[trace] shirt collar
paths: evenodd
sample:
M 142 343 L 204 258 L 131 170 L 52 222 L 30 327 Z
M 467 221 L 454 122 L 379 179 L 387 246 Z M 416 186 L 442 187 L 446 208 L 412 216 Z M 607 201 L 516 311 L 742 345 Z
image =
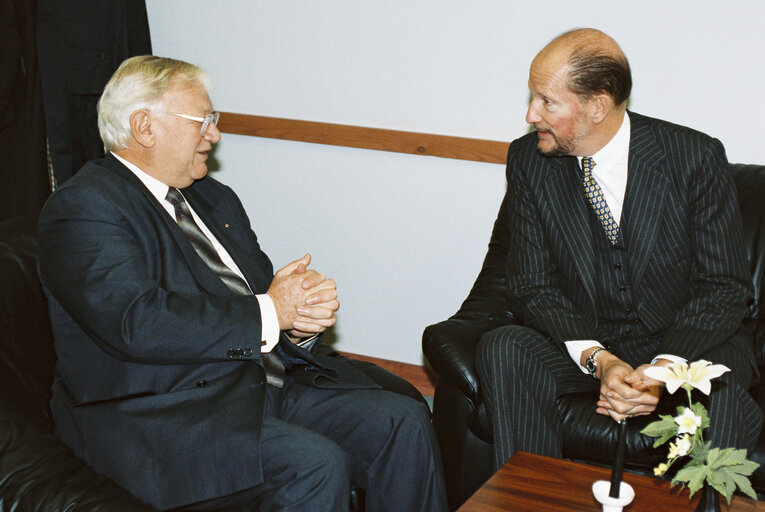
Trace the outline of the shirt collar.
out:
M 132 163 L 111 152 L 114 157 L 124 165 L 139 178 L 144 185 L 157 200 L 161 203 L 164 201 L 169 189 L 168 185 L 163 183 L 140 169 L 139 167 Z
M 631 125 L 629 115 L 625 112 L 620 128 L 611 140 L 602 148 L 592 156 L 595 163 L 601 169 L 610 169 L 615 167 L 618 162 L 625 161 L 629 151 L 631 129 Z M 582 156 L 577 158 L 580 164 Z

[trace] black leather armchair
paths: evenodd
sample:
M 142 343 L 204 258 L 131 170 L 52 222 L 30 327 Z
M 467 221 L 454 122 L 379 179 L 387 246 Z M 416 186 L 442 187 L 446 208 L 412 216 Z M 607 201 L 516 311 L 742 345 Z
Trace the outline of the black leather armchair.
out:
M 55 361 L 55 355 L 46 302 L 37 275 L 36 265 L 37 245 L 35 236 L 36 218 L 27 218 L 0 222 L 0 512 L 135 512 L 157 510 L 143 503 L 105 476 L 99 475 L 55 436 L 49 406 Z M 419 392 L 406 381 L 379 367 L 362 361 L 349 360 L 385 388 L 425 402 Z M 364 492 L 354 488 L 351 497 L 351 511 L 364 512 Z
M 481 394 L 481 387 L 475 368 L 475 348 L 482 334 L 497 327 L 518 322 L 506 302 L 504 267 L 508 244 L 506 208 L 503 203 L 496 220 L 483 266 L 472 289 L 456 314 L 447 320 L 427 327 L 423 335 L 423 350 L 430 364 L 439 376 L 434 398 L 434 424 L 441 448 L 451 508 L 456 509 L 491 475 L 491 450 L 492 436 Z M 763 276 L 765 272 L 765 166 L 737 164 L 729 164 L 738 189 L 748 255 L 755 289 L 755 301 L 750 310 L 750 321 L 755 322 L 755 342 L 763 381 L 750 392 L 765 410 L 765 367 L 761 358 L 765 341 L 765 308 L 761 309 Z M 565 430 L 563 453 L 565 458 L 610 466 L 617 433 L 615 423 L 605 416 L 589 421 L 596 396 L 590 393 L 567 395 L 562 401 Z M 652 449 L 652 441 L 638 432 L 655 417 L 648 416 L 630 420 L 627 434 L 626 469 L 647 473 L 666 456 L 666 448 Z M 763 465 L 753 474 L 752 483 L 758 493 L 765 494 L 765 436 L 761 436 L 756 451 L 748 456 Z

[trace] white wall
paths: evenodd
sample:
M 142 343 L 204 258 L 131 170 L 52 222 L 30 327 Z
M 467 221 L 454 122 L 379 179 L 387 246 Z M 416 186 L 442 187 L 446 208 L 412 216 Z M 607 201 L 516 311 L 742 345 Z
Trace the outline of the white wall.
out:
M 594 26 L 615 37 L 631 61 L 634 84 L 631 109 L 693 127 L 722 139 L 731 161 L 765 163 L 762 122 L 765 117 L 765 34 L 765 1 L 694 0 L 617 2 L 610 0 L 567 2 L 412 0 L 345 1 L 181 0 L 146 0 L 154 53 L 195 62 L 214 78 L 213 101 L 218 110 L 507 141 L 526 133 L 527 68 L 535 53 L 558 33 L 577 26 Z M 225 135 L 215 154 L 219 169 L 214 176 L 239 191 L 263 247 L 278 267 L 310 251 L 316 268 L 337 279 L 342 304 L 334 334 L 337 349 L 418 364 L 422 362 L 420 339 L 423 327 L 452 315 L 467 294 L 483 259 L 492 224 L 504 192 L 503 166 L 229 135 Z

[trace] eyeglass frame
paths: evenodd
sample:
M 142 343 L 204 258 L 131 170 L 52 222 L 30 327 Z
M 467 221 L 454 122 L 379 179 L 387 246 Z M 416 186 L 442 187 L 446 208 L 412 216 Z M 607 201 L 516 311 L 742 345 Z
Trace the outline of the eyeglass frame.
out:
M 200 133 L 203 137 L 211 124 L 217 126 L 220 116 L 220 112 L 216 111 L 211 112 L 207 114 L 203 117 L 194 116 L 186 114 L 177 113 L 165 111 L 161 111 L 161 113 L 171 115 L 192 121 L 202 123 Z

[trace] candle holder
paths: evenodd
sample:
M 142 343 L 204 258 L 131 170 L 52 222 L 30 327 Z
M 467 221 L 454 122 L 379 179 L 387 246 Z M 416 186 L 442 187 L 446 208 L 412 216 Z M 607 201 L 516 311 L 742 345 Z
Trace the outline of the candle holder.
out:
M 610 496 L 611 482 L 604 480 L 598 480 L 592 486 L 593 494 L 598 502 L 602 504 L 602 508 L 603 512 L 620 512 L 633 501 L 635 495 L 634 490 L 627 482 L 621 482 L 619 488 L 619 495 L 615 498 Z

